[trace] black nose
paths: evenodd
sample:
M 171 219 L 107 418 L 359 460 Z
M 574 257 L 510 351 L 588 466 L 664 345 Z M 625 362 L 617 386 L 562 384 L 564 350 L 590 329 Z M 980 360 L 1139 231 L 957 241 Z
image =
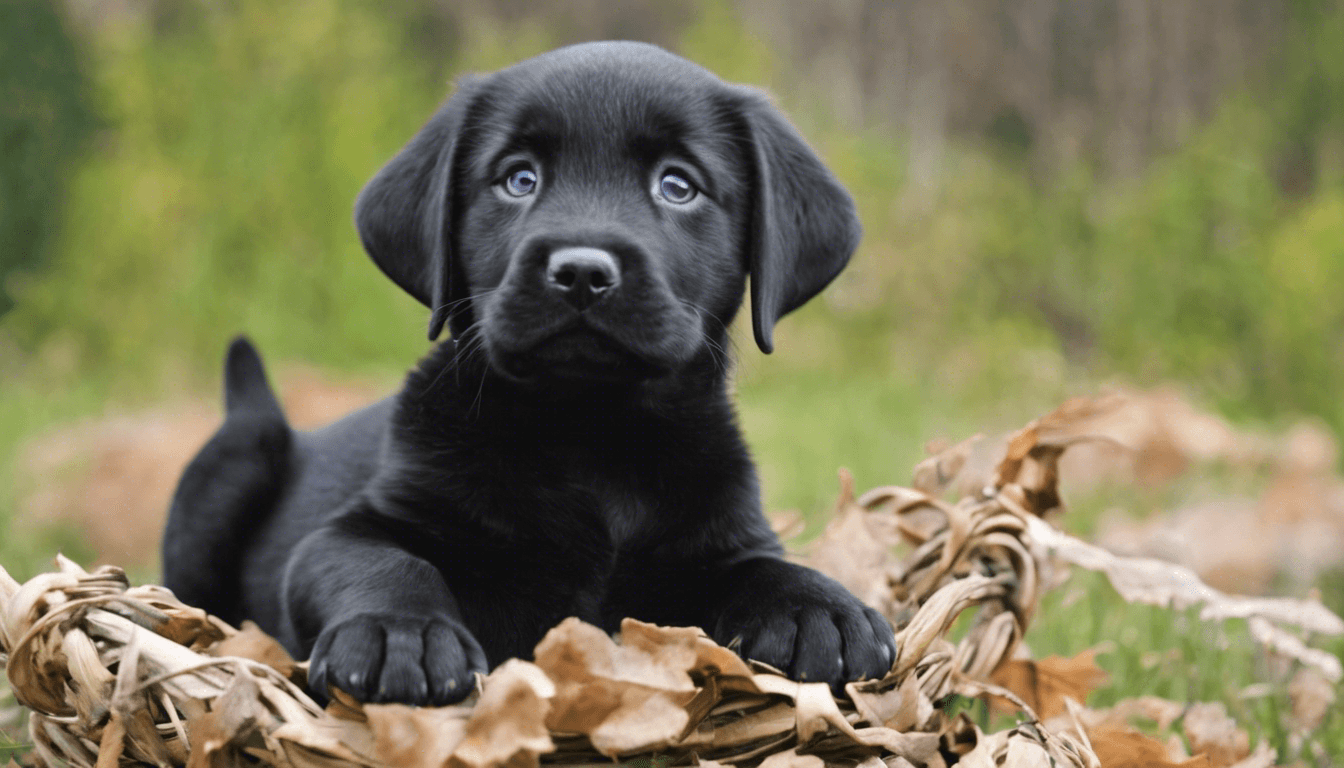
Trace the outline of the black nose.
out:
M 550 253 L 547 264 L 547 285 L 550 290 L 558 293 L 577 309 L 582 311 L 606 294 L 615 289 L 620 284 L 620 271 L 618 263 L 614 256 L 606 251 L 588 247 L 565 247 Z

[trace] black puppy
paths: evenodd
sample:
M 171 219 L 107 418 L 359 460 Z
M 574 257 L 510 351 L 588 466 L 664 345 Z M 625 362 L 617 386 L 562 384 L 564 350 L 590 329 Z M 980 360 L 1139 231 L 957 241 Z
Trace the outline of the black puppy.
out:
M 398 394 L 314 433 L 291 433 L 250 344 L 235 341 L 225 365 L 227 420 L 188 468 L 175 495 L 164 541 L 164 581 L 179 597 L 231 621 L 252 618 L 300 657 L 311 655 L 310 685 L 319 696 L 332 684 L 367 702 L 451 703 L 469 693 L 473 675 L 512 656 L 527 657 L 548 628 L 573 615 L 612 631 L 625 616 L 667 625 L 695 626 L 798 679 L 832 683 L 883 675 L 895 657 L 892 627 L 830 578 L 788 562 L 760 510 L 758 479 L 737 427 L 726 381 L 727 332 L 750 275 L 752 318 L 757 344 L 769 353 L 774 322 L 818 293 L 845 265 L 861 234 L 851 198 L 759 91 L 724 84 L 705 70 L 650 45 L 596 42 L 564 48 L 465 83 L 360 194 L 355 217 L 365 248 L 388 277 L 431 308 L 430 339 L 448 325 L 453 337 L 425 357 Z

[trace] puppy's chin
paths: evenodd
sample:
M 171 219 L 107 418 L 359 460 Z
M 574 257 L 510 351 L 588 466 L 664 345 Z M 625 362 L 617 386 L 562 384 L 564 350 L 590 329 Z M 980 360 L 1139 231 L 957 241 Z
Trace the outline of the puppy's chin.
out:
M 545 387 L 556 385 L 565 388 L 605 385 L 633 384 L 667 375 L 673 368 L 635 353 L 604 334 L 587 328 L 578 328 L 564 331 L 549 337 L 522 351 L 511 351 L 493 343 L 486 346 L 492 368 L 514 382 Z

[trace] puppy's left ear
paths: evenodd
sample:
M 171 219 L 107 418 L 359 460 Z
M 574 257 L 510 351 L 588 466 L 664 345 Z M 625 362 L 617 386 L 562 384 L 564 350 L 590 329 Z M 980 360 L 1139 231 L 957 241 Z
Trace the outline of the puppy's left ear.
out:
M 777 319 L 801 306 L 828 285 L 846 265 L 862 234 L 853 199 L 794 129 L 761 91 L 737 86 L 734 90 L 741 100 L 741 109 L 751 135 L 755 167 L 750 254 L 751 305 L 755 338 L 763 353 L 773 351 L 772 331 Z
M 472 104 L 481 88 L 482 78 L 463 78 L 456 90 L 405 147 L 372 178 L 360 193 L 355 204 L 355 222 L 364 247 L 379 268 L 400 287 L 431 309 L 429 339 L 436 340 L 453 311 L 454 302 L 466 294 L 465 282 L 451 252 L 452 167 L 457 141 Z

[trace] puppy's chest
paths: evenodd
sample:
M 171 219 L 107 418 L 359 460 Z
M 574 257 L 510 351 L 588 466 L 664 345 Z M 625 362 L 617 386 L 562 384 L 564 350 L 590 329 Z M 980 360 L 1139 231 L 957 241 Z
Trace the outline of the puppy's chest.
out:
M 618 556 L 623 551 L 644 545 L 652 534 L 656 517 L 656 502 L 629 485 L 594 477 L 588 484 L 598 520 L 605 528 L 614 556 Z
M 592 431 L 542 439 L 513 454 L 527 478 L 510 490 L 536 496 L 535 515 L 544 515 L 564 530 L 600 532 L 612 558 L 632 547 L 643 547 L 651 537 L 657 536 L 675 514 L 669 515 L 669 506 L 676 507 L 675 495 L 668 489 L 676 484 L 679 463 L 666 453 L 666 435 L 642 433 L 637 440 L 617 429 Z

